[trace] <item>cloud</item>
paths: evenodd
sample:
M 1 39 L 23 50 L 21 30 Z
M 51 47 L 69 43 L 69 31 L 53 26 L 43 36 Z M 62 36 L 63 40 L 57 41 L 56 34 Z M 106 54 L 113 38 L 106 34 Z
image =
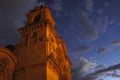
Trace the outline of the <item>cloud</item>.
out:
M 86 11 L 82 11 L 81 14 L 80 18 L 80 22 L 82 26 L 82 31 L 83 29 L 82 34 L 85 38 L 86 38 L 90 40 L 96 40 L 98 38 L 98 34 L 99 34 L 97 30 L 93 24 L 92 20 L 90 20 L 90 16 L 89 15 Z
M 63 3 L 64 5 L 63 0 L 53 0 L 53 2 L 48 4 L 50 5 L 49 6 L 54 13 L 54 14 L 58 19 L 61 15 L 60 12 L 63 11 L 63 13 L 65 13 L 65 9 L 64 12 L 63 9 Z
M 94 24 L 95 25 L 95 29 L 100 33 L 102 33 L 106 32 L 108 26 L 110 25 L 109 18 L 108 16 L 103 16 L 105 17 L 101 16 L 97 18 Z
M 92 46 L 82 46 L 78 48 L 79 50 L 83 52 L 90 51 L 92 48 Z
M 70 51 L 73 52 L 87 52 L 91 50 L 92 50 L 93 46 L 81 46 L 77 48 L 76 48 Z
M 101 9 L 95 10 L 94 2 L 91 0 L 85 0 L 84 3 L 84 7 L 86 8 L 81 8 L 75 12 L 79 14 L 74 16 L 76 16 L 80 19 L 79 20 L 79 23 L 75 23 L 78 24 L 79 24 L 82 29 L 81 31 L 82 31 L 81 33 L 83 37 L 89 40 L 93 41 L 99 38 L 99 34 L 100 35 L 107 31 L 107 29 L 110 25 L 114 23 L 114 22 L 113 18 L 112 21 L 109 16 L 105 15 L 103 15 L 103 11 L 105 10 Z M 76 20 L 77 20 L 78 20 L 77 18 Z M 78 21 L 76 21 L 77 22 L 78 22 Z
M 95 20 L 90 19 L 92 18 L 90 14 L 89 16 L 89 12 L 88 14 L 87 12 L 83 10 L 80 17 L 80 22 L 82 26 L 83 32 L 82 30 L 82 35 L 86 38 L 93 41 L 97 39 L 98 38 L 100 34 L 102 34 L 107 31 L 108 26 L 112 23 L 109 21 L 109 17 L 107 16 L 99 16 L 96 18 L 95 19 Z
M 105 80 L 103 79 L 98 79 L 101 80 Z
M 41 0 L 36 0 L 36 2 L 37 6 L 44 5 L 45 5 L 45 1 Z
M 103 4 L 107 7 L 110 5 L 108 4 L 110 3 L 106 2 Z
M 92 0 L 85 0 L 85 6 L 86 10 L 92 12 L 93 10 L 93 4 L 94 4 Z
M 87 75 L 81 78 L 81 80 L 94 80 L 100 76 L 106 73 L 107 72 L 118 70 L 120 70 L 120 64 L 116 64 L 116 65 L 111 66 L 101 70 L 99 70 L 93 73 Z
M 98 65 L 94 68 L 95 70 L 96 71 L 104 69 L 106 67 L 102 64 Z
M 112 42 L 114 46 L 120 46 L 120 40 L 115 40 Z
M 103 9 L 100 9 L 96 12 L 100 15 L 104 14 L 103 13 Z
M 86 74 L 86 71 L 88 71 L 97 65 L 95 63 L 90 61 L 85 58 L 81 57 L 82 58 L 75 58 L 72 63 L 72 74 L 73 80 L 80 80 L 80 78 Z
M 116 40 L 112 41 L 112 44 L 111 44 L 106 47 L 101 47 L 98 51 L 98 53 L 106 53 L 108 51 L 112 50 L 117 47 L 120 47 L 120 40 Z
M 50 4 L 50 7 L 57 12 L 58 12 L 62 11 L 63 7 L 63 1 L 61 0 L 54 0 L 54 2 Z
M 107 48 L 103 47 L 101 47 L 98 51 L 98 53 L 105 53 L 107 50 Z
M 112 72 L 107 74 L 105 77 L 112 76 L 113 77 L 117 77 L 115 78 L 120 77 L 119 71 L 118 73 L 117 70 L 115 70 L 113 71 Z
M 72 58 L 72 68 L 71 66 L 72 70 L 71 68 L 72 74 L 72 76 L 73 80 L 95 80 L 99 77 L 105 75 L 107 76 L 105 77 L 109 76 L 116 77 L 120 77 L 119 74 L 115 73 L 115 70 L 120 70 L 120 64 L 113 65 L 106 68 L 103 64 L 97 65 L 95 65 L 97 64 L 83 57 L 78 58 L 80 57 L 76 54 L 74 55 L 77 55 L 77 57 L 74 56 L 74 58 Z M 112 72 L 111 74 L 108 74 L 109 71 L 109 73 Z M 103 50 L 105 49 L 101 50 L 101 51 L 105 51 Z

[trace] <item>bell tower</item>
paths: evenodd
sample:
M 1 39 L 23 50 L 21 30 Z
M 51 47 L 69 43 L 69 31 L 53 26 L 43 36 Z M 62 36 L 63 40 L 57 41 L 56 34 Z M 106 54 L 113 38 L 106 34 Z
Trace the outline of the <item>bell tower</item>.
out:
M 30 11 L 27 15 L 27 22 L 25 26 L 19 29 L 19 31 L 21 35 L 21 37 L 20 41 L 16 44 L 16 48 L 15 52 L 17 56 L 18 62 L 15 72 L 15 80 L 71 80 L 70 65 L 70 61 L 67 54 L 67 49 L 64 40 L 60 37 L 57 34 L 54 27 L 55 26 L 55 22 L 52 16 L 49 8 L 45 5 L 42 6 L 38 7 L 37 7 L 33 10 Z

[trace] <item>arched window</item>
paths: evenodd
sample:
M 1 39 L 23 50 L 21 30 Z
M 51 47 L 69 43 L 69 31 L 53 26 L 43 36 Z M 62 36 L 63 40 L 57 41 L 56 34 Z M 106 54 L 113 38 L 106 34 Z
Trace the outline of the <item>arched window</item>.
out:
M 37 22 L 41 20 L 41 15 L 37 15 L 36 17 L 35 15 L 34 22 Z

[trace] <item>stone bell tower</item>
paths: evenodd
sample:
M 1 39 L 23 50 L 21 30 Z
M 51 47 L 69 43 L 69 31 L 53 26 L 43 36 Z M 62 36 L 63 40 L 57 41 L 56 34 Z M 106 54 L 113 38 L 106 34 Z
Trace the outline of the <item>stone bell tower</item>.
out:
M 28 13 L 27 16 L 27 21 L 26 25 L 22 28 L 19 29 L 20 35 L 21 33 L 21 38 L 19 42 L 16 44 L 16 48 L 15 53 L 17 55 L 18 63 L 16 67 L 15 74 L 15 80 L 71 80 L 70 65 L 70 61 L 67 54 L 67 49 L 63 39 L 58 36 L 55 30 L 54 25 L 55 27 L 55 22 L 52 16 L 49 8 L 45 5 L 38 7 Z

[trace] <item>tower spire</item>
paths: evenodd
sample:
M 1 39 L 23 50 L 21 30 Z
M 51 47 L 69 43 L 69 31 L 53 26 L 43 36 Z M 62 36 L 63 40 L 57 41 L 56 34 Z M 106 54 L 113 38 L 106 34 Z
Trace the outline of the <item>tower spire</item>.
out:
M 44 5 L 39 6 L 41 7 L 36 7 L 35 9 L 30 11 L 27 15 L 27 23 L 25 26 L 25 27 L 19 29 L 19 31 L 21 34 L 21 38 L 19 42 L 17 43 L 15 52 L 19 61 L 16 67 L 16 73 L 20 73 L 15 76 L 15 80 L 71 80 L 70 65 L 70 61 L 67 54 L 67 48 L 63 40 L 57 34 L 54 27 L 55 26 L 55 22 L 53 18 L 50 10 L 48 6 Z
M 45 5 L 40 5 L 42 6 L 37 7 L 33 10 L 31 10 L 27 15 L 27 17 L 28 21 L 27 19 L 28 22 L 26 23 L 31 24 L 38 22 L 38 23 L 44 21 L 44 22 L 47 21 L 53 26 L 55 25 L 55 22 L 52 15 L 50 10 L 48 6 L 44 4 Z

